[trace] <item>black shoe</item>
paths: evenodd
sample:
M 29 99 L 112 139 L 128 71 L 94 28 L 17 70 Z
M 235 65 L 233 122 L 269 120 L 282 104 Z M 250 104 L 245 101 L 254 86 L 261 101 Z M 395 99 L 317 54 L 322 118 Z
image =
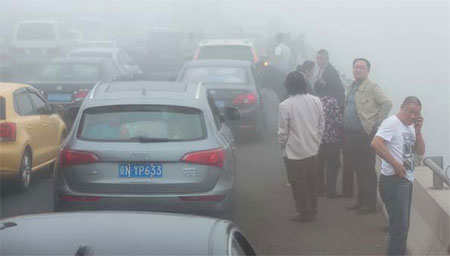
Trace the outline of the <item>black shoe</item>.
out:
M 313 216 L 305 216 L 298 214 L 297 215 L 291 216 L 290 219 L 291 221 L 296 222 L 310 222 L 314 220 L 316 218 Z
M 342 195 L 334 193 L 330 194 L 328 194 L 327 193 L 326 198 L 333 199 L 341 198 L 342 196 Z
M 354 214 L 361 215 L 373 214 L 377 213 L 377 211 L 375 207 L 368 207 L 370 208 L 360 209 L 354 212 L 356 213 Z
M 351 206 L 345 207 L 349 210 L 357 210 L 362 208 L 364 206 L 360 204 L 356 204 Z

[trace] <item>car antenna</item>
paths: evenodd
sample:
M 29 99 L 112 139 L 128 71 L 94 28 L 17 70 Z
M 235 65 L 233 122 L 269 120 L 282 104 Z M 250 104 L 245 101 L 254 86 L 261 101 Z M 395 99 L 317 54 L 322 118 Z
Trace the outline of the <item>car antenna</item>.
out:
M 144 87 L 141 93 L 144 97 L 147 93 Z
M 75 256 L 92 256 L 93 254 L 93 249 L 89 246 L 85 244 L 81 244 L 78 248 L 76 254 L 75 252 Z

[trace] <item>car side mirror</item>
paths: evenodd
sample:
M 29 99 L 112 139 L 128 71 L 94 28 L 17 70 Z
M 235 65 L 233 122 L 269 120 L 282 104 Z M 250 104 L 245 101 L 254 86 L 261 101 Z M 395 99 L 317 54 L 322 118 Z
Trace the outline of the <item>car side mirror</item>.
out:
M 224 110 L 224 115 L 226 120 L 230 120 L 232 121 L 239 120 L 240 118 L 240 113 L 238 109 L 233 107 L 225 107 Z

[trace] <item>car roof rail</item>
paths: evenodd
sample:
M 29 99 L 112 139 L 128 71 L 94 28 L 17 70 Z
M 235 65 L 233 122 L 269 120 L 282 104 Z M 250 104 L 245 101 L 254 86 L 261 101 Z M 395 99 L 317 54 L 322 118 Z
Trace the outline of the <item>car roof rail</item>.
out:
M 97 88 L 101 83 L 101 80 L 99 80 L 94 86 L 92 90 L 92 92 L 89 97 L 90 101 L 91 100 L 94 98 Z
M 197 85 L 196 91 L 195 98 L 196 99 L 198 100 L 200 97 L 200 93 L 201 89 L 203 86 L 203 81 L 200 81 Z

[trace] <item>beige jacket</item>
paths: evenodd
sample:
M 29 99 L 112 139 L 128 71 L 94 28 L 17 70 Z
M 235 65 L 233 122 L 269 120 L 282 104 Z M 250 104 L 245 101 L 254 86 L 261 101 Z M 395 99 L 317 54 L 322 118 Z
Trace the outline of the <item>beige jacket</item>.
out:
M 367 78 L 359 87 L 355 94 L 355 102 L 359 118 L 364 129 L 366 133 L 370 135 L 380 125 L 383 120 L 387 118 L 390 111 L 392 107 L 392 102 L 386 94 L 382 90 L 378 85 L 372 82 Z M 347 104 L 347 100 L 350 88 L 356 84 L 354 83 L 348 87 L 346 91 L 346 100 L 345 104 Z

